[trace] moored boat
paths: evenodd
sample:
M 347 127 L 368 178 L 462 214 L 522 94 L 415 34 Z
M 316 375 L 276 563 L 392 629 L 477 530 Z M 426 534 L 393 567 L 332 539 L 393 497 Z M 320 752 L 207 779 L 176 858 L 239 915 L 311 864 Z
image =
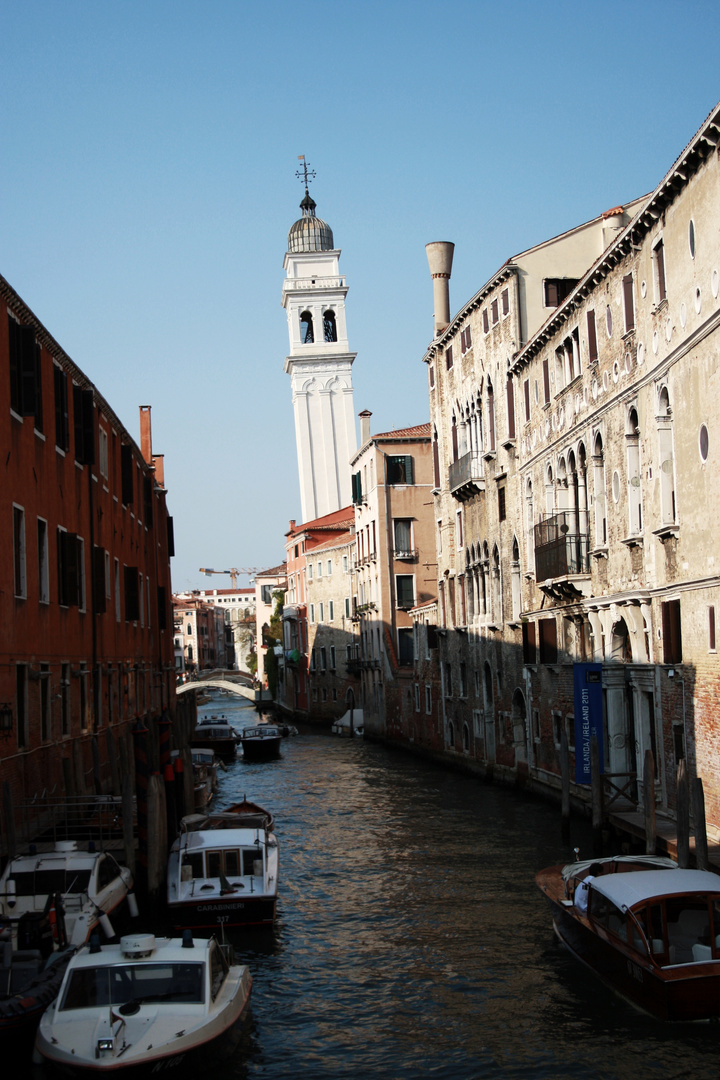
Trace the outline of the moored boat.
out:
M 95 1077 L 106 1074 L 144 1076 L 171 1071 L 173 1076 L 205 1071 L 232 1053 L 239 1041 L 250 998 L 252 979 L 246 965 L 231 965 L 215 939 L 193 941 L 189 932 L 182 939 L 156 938 L 150 934 L 125 935 L 117 945 L 86 945 L 70 961 L 56 1002 L 42 1015 L 35 1046 L 41 1056 L 65 1073 L 81 1077 Z
M 130 915 L 137 915 L 137 907 L 132 893 L 133 879 L 129 869 L 118 864 L 111 853 L 80 848 L 76 841 L 58 841 L 51 851 L 38 850 L 32 845 L 30 850 L 9 860 L 0 879 L 0 916 L 10 926 L 15 943 L 22 926 L 49 915 L 56 942 L 60 945 L 82 946 L 99 923 L 108 937 L 115 935 L 109 918 L 126 900 Z M 53 904 L 54 896 L 60 896 L 61 902 Z
M 274 830 L 274 814 L 249 800 L 244 796 L 242 801 L 231 805 L 223 809 L 222 813 L 227 814 L 231 813 L 239 816 L 238 824 L 242 827 L 261 827 L 268 831 Z
M 649 1014 L 664 1020 L 687 1021 L 720 1017 L 720 877 L 712 872 L 680 869 L 671 860 L 652 856 L 605 858 L 549 868 L 539 872 L 535 880 L 550 904 L 555 932 L 572 953 L 615 991 Z
M 176 929 L 187 928 L 213 930 L 219 927 L 272 926 L 275 917 L 279 864 L 277 839 L 268 825 L 264 810 L 255 816 L 232 811 L 183 818 L 181 833 L 172 846 L 168 863 L 167 896 L 169 915 Z
M 0 1049 L 6 1048 L 16 1050 L 24 1043 L 31 1043 L 41 1016 L 57 995 L 69 960 L 76 950 L 71 946 L 58 951 L 52 951 L 52 947 L 46 948 L 44 941 L 42 948 L 13 949 L 9 927 L 0 941 Z
M 194 730 L 191 737 L 190 744 L 193 750 L 201 748 L 212 749 L 217 757 L 224 760 L 235 760 L 239 738 L 238 731 L 223 717 L 212 716 L 201 721 Z
M 279 756 L 282 737 L 281 731 L 277 726 L 268 724 L 262 724 L 246 728 L 239 734 L 245 760 L 255 762 L 273 760 Z

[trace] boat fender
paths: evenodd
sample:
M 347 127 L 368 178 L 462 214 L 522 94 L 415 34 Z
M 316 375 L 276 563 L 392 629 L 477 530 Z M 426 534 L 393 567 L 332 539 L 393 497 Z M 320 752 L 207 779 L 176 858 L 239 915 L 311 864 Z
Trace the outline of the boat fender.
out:
M 12 878 L 8 878 L 6 886 L 6 896 L 8 908 L 13 909 L 16 905 L 16 881 Z
M 48 910 L 48 918 L 54 942 L 57 943 L 59 935 L 57 920 L 57 913 L 54 899 Z
M 136 897 L 134 893 L 130 892 L 127 896 L 128 905 L 130 914 L 132 918 L 137 918 L 139 915 L 139 910 Z
M 106 937 L 111 938 L 115 936 L 112 924 L 107 914 L 99 910 L 98 911 L 98 920 Z

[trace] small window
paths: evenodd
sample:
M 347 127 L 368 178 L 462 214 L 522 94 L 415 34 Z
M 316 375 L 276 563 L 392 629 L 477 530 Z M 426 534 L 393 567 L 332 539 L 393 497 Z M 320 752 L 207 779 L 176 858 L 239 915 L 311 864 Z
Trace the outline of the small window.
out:
M 13 504 L 13 545 L 14 567 L 14 595 L 18 598 L 27 598 L 26 555 L 25 513 L 23 508 Z
M 309 605 L 310 617 L 310 623 L 314 625 L 315 619 L 315 607 L 312 603 Z
M 549 364 L 549 360 L 546 356 L 543 360 L 543 376 L 544 398 L 544 404 L 549 404 L 551 399 Z
M 500 487 L 498 490 L 498 511 L 499 521 L 502 522 L 506 520 L 506 496 L 505 487 Z
M 49 591 L 49 552 L 48 529 L 47 522 L 41 518 L 37 518 L 38 545 L 38 575 L 39 603 L 49 603 L 50 598 Z
M 693 219 L 690 219 L 688 229 L 688 237 L 689 249 L 692 260 L 695 258 L 696 249 L 695 234 L 695 228 Z
M 435 379 L 434 366 L 430 364 L 429 369 L 429 383 L 430 389 L 434 389 L 435 385 Z
M 577 285 L 577 279 L 565 278 L 558 279 L 546 279 L 544 282 L 544 306 L 552 308 L 558 307 L 567 297 Z
M 525 423 L 529 422 L 531 417 L 530 406 L 530 383 L 529 379 L 525 379 L 523 384 L 524 388 L 525 416 Z
M 472 346 L 471 329 L 468 325 L 461 333 L 461 350 L 464 355 Z
M 431 686 L 426 684 L 425 687 L 425 711 L 427 715 L 431 715 L 432 711 L 432 690 Z
M 505 288 L 501 294 L 502 312 L 503 316 L 508 315 L 509 311 L 509 289 Z
M 327 576 L 331 576 L 332 574 L 332 560 L 328 559 L 327 562 Z
M 487 308 L 484 308 L 482 314 L 483 330 L 486 335 L 489 331 L 489 319 L 488 312 Z
M 448 346 L 445 351 L 445 357 L 446 369 L 449 370 L 453 367 L 453 353 L 452 346 Z
M 713 605 L 708 608 L 708 648 L 710 652 L 716 652 L 716 633 L 715 610 L 715 606 Z
M 492 323 L 494 327 L 499 321 L 499 313 L 498 300 L 494 299 L 491 303 Z
M 606 308 L 606 327 L 608 339 L 612 336 L 613 328 L 613 319 L 612 310 L 609 304 Z
M 709 450 L 709 434 L 707 425 L 703 423 L 700 428 L 699 435 L 699 449 L 701 460 L 703 463 L 707 461 Z

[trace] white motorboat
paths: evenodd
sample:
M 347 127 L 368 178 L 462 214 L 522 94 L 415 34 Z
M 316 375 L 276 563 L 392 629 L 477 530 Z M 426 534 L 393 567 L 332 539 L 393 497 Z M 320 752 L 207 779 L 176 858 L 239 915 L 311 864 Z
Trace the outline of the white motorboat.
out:
M 168 864 L 167 901 L 173 927 L 213 930 L 219 927 L 241 927 L 253 925 L 273 925 L 278 889 L 278 843 L 270 824 L 259 813 L 249 826 L 240 813 L 230 811 L 205 815 L 193 815 L 183 819 L 181 833 L 172 846 Z
M 56 1002 L 43 1014 L 36 1040 L 37 1053 L 65 1073 L 81 1077 L 116 1075 L 148 1076 L 171 1071 L 173 1076 L 192 1072 L 200 1075 L 233 1052 L 239 1041 L 251 993 L 252 979 L 247 966 L 231 964 L 216 939 L 194 941 L 188 930 L 182 939 L 156 938 L 150 934 L 125 935 L 119 944 L 100 946 L 95 938 L 71 959 Z
M 130 915 L 137 915 L 137 906 L 132 892 L 133 880 L 130 869 L 119 865 L 111 853 L 79 848 L 76 841 L 57 841 L 52 851 L 31 850 L 9 860 L 0 879 L 0 916 L 11 926 L 14 942 L 18 940 L 18 932 L 34 920 L 49 915 L 57 945 L 80 946 L 88 940 L 92 931 L 100 924 L 108 937 L 115 936 L 109 917 L 127 900 Z M 19 947 L 29 947 L 21 941 Z

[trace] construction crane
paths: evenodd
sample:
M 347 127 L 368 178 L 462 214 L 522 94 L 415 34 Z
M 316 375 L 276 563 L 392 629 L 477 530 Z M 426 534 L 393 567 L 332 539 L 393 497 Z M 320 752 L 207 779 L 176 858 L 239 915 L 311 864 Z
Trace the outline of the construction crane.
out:
M 233 568 L 225 570 L 217 570 L 210 568 L 199 568 L 199 572 L 209 576 L 216 574 L 225 574 L 230 576 L 233 590 L 237 588 L 237 578 L 241 575 L 252 575 L 261 572 L 261 568 Z

